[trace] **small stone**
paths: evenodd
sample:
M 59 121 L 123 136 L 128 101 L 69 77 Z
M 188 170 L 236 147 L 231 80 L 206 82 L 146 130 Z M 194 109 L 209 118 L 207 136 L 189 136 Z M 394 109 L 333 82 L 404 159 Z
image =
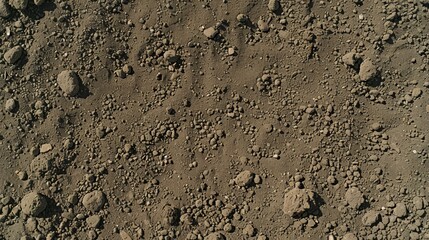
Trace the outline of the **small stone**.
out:
M 426 105 L 426 109 L 425 107 L 427 113 L 429 113 L 429 105 Z
M 243 230 L 243 234 L 248 236 L 250 237 L 254 237 L 256 234 L 256 230 L 251 224 L 247 224 Z
M 348 205 L 352 208 L 356 210 L 361 208 L 365 201 L 363 194 L 359 189 L 355 187 L 352 187 L 348 189 L 345 194 L 345 199 Z
M 206 37 L 210 39 L 214 39 L 218 33 L 218 32 L 214 27 L 210 27 L 206 29 L 203 32 Z
M 415 99 L 421 96 L 422 94 L 423 93 L 421 88 L 414 88 L 412 91 L 412 92 L 411 96 Z
M 377 68 L 370 59 L 366 59 L 361 63 L 360 67 L 359 76 L 361 81 L 365 82 L 371 80 L 376 77 L 378 73 Z
M 251 172 L 247 170 L 245 170 L 238 174 L 234 180 L 237 185 L 241 187 L 248 187 L 253 181 L 254 177 L 254 173 Z
M 267 32 L 269 31 L 269 27 L 267 23 L 264 20 L 260 19 L 259 19 L 257 23 L 259 30 L 263 32 Z
M 131 236 L 126 232 L 122 230 L 119 232 L 119 234 L 121 238 L 121 240 L 132 240 Z
M 53 148 L 51 144 L 42 144 L 40 148 L 40 153 L 46 153 L 52 150 Z
M 47 172 L 51 170 L 53 166 L 52 164 L 52 160 L 45 155 L 38 155 L 38 156 L 34 158 L 30 164 L 30 168 L 32 173 L 36 175 L 38 177 L 42 176 Z
M 283 212 L 288 215 L 295 218 L 300 217 L 305 213 L 309 213 L 317 208 L 315 197 L 317 197 L 313 191 L 306 189 L 293 188 L 293 189 L 286 193 L 284 197 Z
M 34 2 L 36 6 L 40 6 L 45 3 L 45 0 L 34 0 Z
M 123 79 L 126 78 L 126 73 L 123 69 L 119 69 L 114 71 L 115 76 Z
M 269 0 L 268 5 L 268 9 L 273 12 L 278 11 L 280 7 L 280 3 L 279 0 Z
M 343 64 L 344 63 L 349 66 L 354 67 L 356 65 L 357 61 L 357 57 L 355 52 L 350 52 L 346 54 L 342 57 Z
M 22 56 L 24 52 L 24 49 L 20 46 L 15 46 L 7 51 L 4 55 L 4 59 L 5 59 L 7 63 L 12 64 L 14 64 L 18 62 L 18 61 Z
M 91 228 L 98 228 L 101 222 L 101 217 L 97 215 L 93 215 L 89 217 L 86 220 L 87 225 Z
M 363 215 L 362 220 L 363 225 L 368 226 L 373 226 L 375 225 L 381 220 L 381 216 L 379 212 L 374 210 L 371 210 L 369 211 Z
M 372 131 L 376 131 L 378 132 L 382 130 L 383 129 L 383 125 L 379 122 L 376 122 L 371 125 L 371 129 Z
M 100 210 L 104 205 L 106 202 L 106 198 L 104 193 L 98 190 L 95 190 L 85 195 L 82 200 L 82 203 L 86 209 L 92 212 L 96 212 Z
M 424 202 L 422 198 L 417 196 L 413 198 L 413 202 L 414 206 L 416 209 L 416 210 L 420 210 L 424 208 Z
M 24 196 L 22 200 L 21 201 L 21 208 L 23 213 L 30 216 L 36 217 L 44 211 L 47 206 L 47 202 L 45 197 L 37 192 L 31 192 Z
M 247 23 L 249 21 L 249 17 L 247 15 L 243 14 L 238 14 L 236 18 L 238 22 L 239 22 L 243 24 Z
M 165 60 L 166 59 L 170 64 L 172 64 L 176 62 L 180 59 L 180 56 L 177 55 L 175 50 L 169 50 L 165 52 L 163 56 Z
M 126 74 L 130 75 L 134 73 L 134 71 L 132 67 L 133 66 L 131 66 L 127 64 L 126 64 L 122 67 L 122 71 Z
M 213 232 L 215 233 L 211 233 L 204 238 L 204 240 L 226 240 L 226 238 L 222 233 L 218 232 Z
M 403 218 L 407 216 L 408 212 L 406 205 L 403 203 L 397 203 L 394 209 L 393 210 L 393 214 L 398 217 L 401 218 Z
M 74 71 L 68 70 L 64 70 L 59 74 L 57 78 L 57 82 L 60 88 L 65 95 L 71 97 L 76 96 L 79 91 L 80 88 L 79 83 L 80 85 L 80 80 L 78 74 Z
M 18 105 L 18 102 L 14 99 L 12 98 L 7 100 L 4 107 L 7 112 L 13 112 L 17 109 Z
M 14 8 L 18 10 L 23 10 L 27 7 L 28 3 L 28 0 L 9 0 L 9 4 Z
M 7 0 L 0 0 L 0 17 L 4 18 L 8 18 L 11 14 L 12 13 L 10 9 L 10 7 Z
M 358 240 L 358 239 L 355 234 L 351 233 L 349 233 L 345 234 L 342 238 L 342 240 Z

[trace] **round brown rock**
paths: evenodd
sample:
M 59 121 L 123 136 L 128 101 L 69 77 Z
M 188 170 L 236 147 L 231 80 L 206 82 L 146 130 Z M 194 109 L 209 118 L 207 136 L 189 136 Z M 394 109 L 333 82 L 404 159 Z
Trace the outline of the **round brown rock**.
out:
M 250 185 L 253 181 L 254 177 L 254 173 L 251 172 L 247 170 L 245 170 L 238 174 L 234 180 L 237 185 L 241 187 L 246 187 Z
M 98 190 L 96 190 L 89 193 L 88 193 L 83 197 L 82 202 L 83 206 L 88 210 L 92 212 L 96 212 L 100 210 L 104 205 L 106 201 L 106 198 L 104 193 Z
M 357 188 L 356 187 L 352 187 L 348 189 L 345 194 L 345 199 L 348 205 L 352 208 L 356 210 L 360 208 L 364 204 L 365 200 L 363 195 L 361 191 Z
M 361 81 L 365 82 L 371 80 L 377 76 L 378 70 L 377 72 L 377 67 L 373 64 L 372 60 L 368 59 L 365 59 L 360 66 L 359 76 Z
M 60 73 L 57 78 L 57 82 L 60 88 L 66 96 L 72 96 L 70 97 L 76 96 L 79 91 L 79 78 L 78 74 L 74 71 L 69 70 L 65 70 Z
M 31 192 L 24 196 L 22 200 L 21 201 L 21 208 L 23 213 L 27 215 L 35 217 L 42 213 L 46 208 L 47 204 L 46 198 L 42 195 L 36 192 Z

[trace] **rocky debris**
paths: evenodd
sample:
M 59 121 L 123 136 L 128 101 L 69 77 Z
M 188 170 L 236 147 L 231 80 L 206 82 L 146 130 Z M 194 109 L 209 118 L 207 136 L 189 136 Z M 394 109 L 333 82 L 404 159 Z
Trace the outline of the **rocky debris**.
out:
M 345 199 L 348 205 L 352 208 L 356 210 L 360 209 L 364 203 L 365 201 L 363 193 L 356 187 L 352 187 L 348 189 L 345 194 Z
M 393 210 L 393 214 L 399 218 L 403 218 L 407 216 L 408 212 L 408 210 L 405 204 L 401 202 L 402 203 L 397 203 L 394 209 Z
M 378 72 L 377 68 L 374 64 L 371 59 L 366 59 L 361 63 L 359 73 L 359 77 L 361 81 L 366 82 L 372 80 L 377 76 Z
M 11 14 L 12 13 L 10 9 L 10 7 L 7 0 L 0 0 L 0 17 L 4 18 L 8 18 Z
M 211 233 L 207 235 L 204 239 L 205 240 L 226 240 L 226 238 L 222 233 L 218 232 L 213 232 L 215 233 Z
M 283 212 L 288 215 L 292 217 L 297 218 L 309 213 L 313 212 L 318 207 L 316 203 L 316 195 L 313 191 L 306 189 L 293 188 L 293 189 L 287 192 L 284 197 Z
M 35 217 L 39 216 L 46 208 L 47 206 L 47 202 L 46 197 L 37 192 L 30 192 L 23 197 L 20 204 L 22 212 L 27 215 Z
M 24 50 L 21 46 L 15 46 L 7 51 L 4 55 L 4 59 L 5 59 L 7 63 L 12 64 L 16 64 L 21 58 L 23 56 Z
M 273 12 L 275 12 L 279 10 L 280 8 L 280 4 L 279 0 L 269 0 L 268 5 L 268 9 Z
M 103 207 L 107 200 L 105 195 L 102 191 L 96 190 L 93 191 L 84 195 L 84 196 L 82 199 L 82 203 L 84 207 L 88 210 L 92 212 L 96 212 L 100 210 Z
M 17 108 L 18 107 L 18 103 L 15 99 L 11 98 L 12 99 L 8 99 L 5 103 L 4 108 L 7 112 L 14 112 Z
M 374 210 L 370 210 L 364 214 L 362 218 L 362 222 L 364 226 L 373 226 L 377 224 L 381 219 L 381 216 L 379 212 Z
M 219 33 L 214 27 L 210 27 L 206 29 L 203 32 L 205 36 L 209 39 L 214 39 Z
M 75 71 L 69 70 L 64 70 L 58 75 L 57 80 L 58 85 L 64 94 L 67 96 L 73 97 L 76 96 L 79 91 L 80 87 L 80 80 L 78 75 Z
M 9 4 L 14 8 L 18 10 L 24 10 L 26 9 L 28 4 L 28 0 L 9 0 Z

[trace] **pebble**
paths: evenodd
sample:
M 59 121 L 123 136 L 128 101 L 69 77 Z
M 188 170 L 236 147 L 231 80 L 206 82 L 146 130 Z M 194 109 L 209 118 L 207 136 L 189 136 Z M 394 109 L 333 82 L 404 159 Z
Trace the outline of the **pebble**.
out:
M 8 0 L 0 0 L 0 17 L 4 18 L 8 18 L 10 16 L 12 12 L 11 13 L 10 7 L 7 1 Z
M 40 153 L 46 153 L 52 150 L 53 148 L 51 144 L 42 144 L 40 148 Z
M 345 199 L 348 205 L 352 208 L 356 210 L 361 208 L 361 207 L 365 201 L 364 197 L 362 193 L 359 189 L 355 187 L 352 187 L 348 189 L 345 194 Z
M 362 221 L 363 225 L 367 226 L 371 226 L 375 225 L 381 220 L 381 216 L 379 212 L 374 210 L 370 210 L 364 214 L 362 218 Z
M 98 215 L 93 215 L 89 217 L 86 220 L 87 225 L 91 228 L 98 228 L 101 222 L 101 217 Z
M 247 23 L 249 21 L 249 17 L 247 15 L 243 14 L 238 14 L 236 18 L 238 22 L 239 22 L 243 24 Z
M 394 209 L 393 210 L 393 214 L 398 217 L 401 218 L 403 218 L 407 216 L 408 212 L 406 205 L 403 203 L 397 203 Z
M 36 6 L 40 6 L 45 3 L 45 0 L 34 0 L 34 2 Z
M 358 240 L 358 239 L 355 234 L 351 233 L 349 233 L 345 234 L 342 238 L 342 240 Z
M 206 37 L 210 39 L 214 39 L 217 36 L 218 32 L 214 27 L 210 27 L 206 29 L 203 32 Z
M 222 233 L 218 232 L 213 232 L 215 233 L 211 233 L 207 235 L 204 239 L 205 240 L 226 240 L 226 238 Z
M 243 234 L 248 236 L 250 237 L 254 237 L 256 234 L 256 230 L 251 224 L 247 224 L 243 230 Z
M 412 92 L 411 96 L 415 99 L 421 96 L 422 94 L 423 93 L 421 88 L 414 88 L 412 91 Z
M 413 201 L 413 204 L 416 209 L 416 210 L 420 210 L 424 208 L 424 202 L 422 198 L 417 196 L 415 197 L 414 197 L 412 201 Z
M 17 109 L 18 105 L 18 103 L 15 99 L 11 98 L 12 99 L 8 99 L 5 103 L 5 106 L 4 107 L 7 112 L 13 112 Z
M 371 80 L 376 77 L 378 73 L 377 68 L 370 59 L 365 59 L 361 64 L 360 66 L 359 75 L 361 81 L 365 82 Z
M 28 4 L 28 0 L 9 0 L 9 4 L 14 8 L 18 10 L 24 10 L 26 9 Z
M 121 240 L 132 240 L 131 236 L 126 232 L 122 230 L 119 232 L 119 233 Z
M 86 194 L 82 199 L 82 203 L 84 207 L 88 210 L 92 212 L 96 212 L 100 210 L 104 205 L 106 202 L 106 198 L 104 193 L 98 190 L 96 190 Z
M 286 193 L 284 197 L 283 212 L 288 215 L 295 218 L 299 217 L 303 214 L 310 211 L 314 210 L 316 207 L 315 194 L 313 191 L 306 189 L 293 188 L 293 189 Z
M 165 52 L 163 56 L 165 60 L 166 59 L 170 64 L 177 62 L 180 58 L 181 57 L 177 55 L 175 50 L 169 50 Z
M 24 52 L 24 49 L 20 46 L 15 46 L 7 51 L 4 55 L 4 59 L 5 59 L 7 63 L 12 64 L 14 64 L 18 62 L 18 61 L 22 56 Z
M 349 66 L 353 66 L 352 67 L 356 65 L 357 59 L 356 53 L 352 52 L 350 52 L 348 53 L 344 55 L 343 55 L 342 59 L 343 63 L 344 63 Z
M 35 174 L 37 176 L 42 176 L 47 172 L 51 170 L 53 166 L 52 164 L 52 160 L 45 155 L 38 155 L 38 156 L 34 158 L 30 164 L 30 168 L 31 172 Z
M 279 0 L 269 0 L 268 4 L 268 8 L 269 10 L 274 12 L 279 10 L 280 6 L 280 4 Z
M 57 82 L 60 88 L 66 96 L 70 96 L 71 97 L 76 96 L 79 91 L 80 87 L 79 86 L 80 83 L 78 74 L 74 71 L 68 70 L 64 70 L 59 74 L 57 78 Z
M 30 216 L 36 217 L 39 215 L 46 209 L 47 205 L 47 201 L 45 197 L 37 192 L 30 192 L 23 197 L 20 205 L 23 213 Z
M 249 170 L 245 170 L 238 174 L 234 180 L 237 185 L 241 187 L 247 187 L 253 182 L 254 178 L 254 173 L 250 172 Z
M 260 19 L 259 19 L 257 23 L 259 30 L 263 32 L 267 32 L 269 31 L 269 27 L 267 23 L 264 20 Z

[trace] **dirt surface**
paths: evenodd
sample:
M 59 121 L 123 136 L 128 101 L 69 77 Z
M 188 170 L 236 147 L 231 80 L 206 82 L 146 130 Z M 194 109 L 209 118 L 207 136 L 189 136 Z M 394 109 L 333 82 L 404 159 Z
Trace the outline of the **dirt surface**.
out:
M 0 239 L 123 239 L 186 239 L 221 240 L 226 239 L 289 240 L 429 239 L 428 206 L 429 185 L 428 140 L 429 128 L 429 0 L 343 0 L 339 1 L 291 0 L 70 0 L 0 0 L 0 100 L 4 106 L 0 109 Z

